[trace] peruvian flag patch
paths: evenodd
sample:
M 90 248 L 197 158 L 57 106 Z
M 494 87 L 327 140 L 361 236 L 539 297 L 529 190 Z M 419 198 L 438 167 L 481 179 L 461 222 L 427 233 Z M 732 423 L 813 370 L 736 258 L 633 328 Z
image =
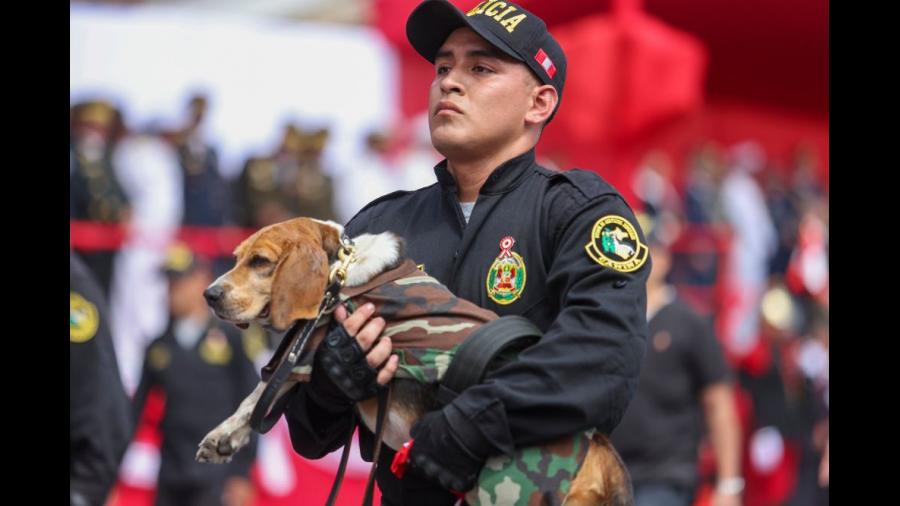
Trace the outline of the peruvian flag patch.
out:
M 543 67 L 551 79 L 553 78 L 556 72 L 556 68 L 552 61 L 546 53 L 540 48 L 535 56 L 535 60 Z

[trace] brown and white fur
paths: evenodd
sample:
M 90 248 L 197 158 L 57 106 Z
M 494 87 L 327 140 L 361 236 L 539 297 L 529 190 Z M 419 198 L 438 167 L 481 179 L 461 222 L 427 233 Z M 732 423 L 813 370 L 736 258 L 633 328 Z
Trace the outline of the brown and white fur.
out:
M 322 295 L 326 287 L 330 267 L 340 246 L 341 225 L 305 218 L 297 218 L 263 228 L 241 243 L 235 250 L 236 264 L 232 269 L 213 282 L 204 294 L 218 317 L 244 328 L 252 322 L 280 331 L 286 330 L 295 320 L 315 318 Z M 602 499 L 628 480 L 620 460 L 606 439 L 595 437 L 581 471 L 573 482 L 566 505 L 606 504 Z M 220 463 L 229 462 L 236 451 L 248 443 L 251 431 L 249 424 L 250 416 L 266 385 L 262 381 L 240 405 L 236 412 L 204 437 L 196 456 L 198 461 Z M 354 238 L 357 260 L 348 270 L 345 287 L 358 286 L 396 265 L 402 256 L 402 241 L 391 233 L 376 235 L 365 234 Z M 412 381 L 394 379 L 383 440 L 386 445 L 397 451 L 409 437 L 409 429 L 427 407 L 414 402 L 424 396 L 410 390 Z M 376 401 L 371 399 L 358 404 L 362 420 L 374 432 Z M 282 396 L 296 384 L 296 380 L 287 380 L 277 395 Z

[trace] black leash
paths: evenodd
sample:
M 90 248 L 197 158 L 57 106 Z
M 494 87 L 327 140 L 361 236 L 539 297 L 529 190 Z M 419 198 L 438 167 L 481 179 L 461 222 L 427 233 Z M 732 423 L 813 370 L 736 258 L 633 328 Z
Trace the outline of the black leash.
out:
M 250 426 L 259 433 L 267 433 L 277 422 L 286 407 L 288 396 L 284 395 L 278 401 L 274 402 L 279 391 L 304 351 L 306 345 L 322 316 L 331 310 L 339 300 L 338 293 L 343 285 L 342 280 L 335 280 L 330 284 L 323 297 L 316 318 L 305 322 L 299 321 L 294 323 L 284 336 L 276 353 L 283 357 L 280 364 L 270 378 L 251 415 Z

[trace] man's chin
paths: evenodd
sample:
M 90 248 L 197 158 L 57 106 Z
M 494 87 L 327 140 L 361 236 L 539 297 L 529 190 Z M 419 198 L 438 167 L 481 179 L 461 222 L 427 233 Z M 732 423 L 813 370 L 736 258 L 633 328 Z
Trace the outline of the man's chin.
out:
M 446 158 L 452 158 L 457 154 L 470 152 L 472 147 L 472 142 L 466 139 L 458 132 L 454 132 L 451 126 L 441 127 L 432 130 L 432 144 L 437 152 Z

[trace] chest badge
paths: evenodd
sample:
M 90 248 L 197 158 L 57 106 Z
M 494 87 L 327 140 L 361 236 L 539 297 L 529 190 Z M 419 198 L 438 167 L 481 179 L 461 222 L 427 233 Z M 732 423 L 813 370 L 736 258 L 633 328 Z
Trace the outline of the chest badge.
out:
M 500 252 L 491 265 L 486 278 L 486 286 L 489 298 L 496 303 L 503 305 L 508 305 L 519 299 L 524 289 L 526 280 L 526 268 L 524 260 L 518 253 L 511 251 L 515 241 L 514 237 L 506 236 L 499 242 Z
M 200 349 L 201 358 L 206 362 L 212 365 L 222 365 L 226 364 L 231 360 L 232 354 L 231 348 L 224 333 L 220 330 L 216 328 L 211 328 L 201 344 Z

